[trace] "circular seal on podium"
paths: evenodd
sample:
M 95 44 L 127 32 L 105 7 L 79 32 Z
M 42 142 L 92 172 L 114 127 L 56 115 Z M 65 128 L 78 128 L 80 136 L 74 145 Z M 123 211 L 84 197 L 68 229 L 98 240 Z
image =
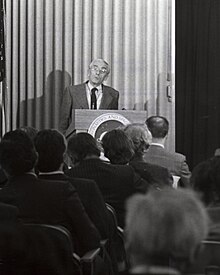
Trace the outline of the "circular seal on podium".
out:
M 130 124 L 130 121 L 122 115 L 117 113 L 106 113 L 97 117 L 90 125 L 88 129 L 88 133 L 92 135 L 96 140 L 101 141 L 105 133 L 109 131 L 124 125 Z

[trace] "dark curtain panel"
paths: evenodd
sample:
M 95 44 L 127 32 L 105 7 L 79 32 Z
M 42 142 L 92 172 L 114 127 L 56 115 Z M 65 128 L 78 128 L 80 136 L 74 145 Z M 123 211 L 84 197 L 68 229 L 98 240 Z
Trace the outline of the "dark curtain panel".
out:
M 191 169 L 199 162 L 206 159 L 214 154 L 215 149 L 220 146 L 220 0 L 176 0 L 176 151 L 185 154 Z

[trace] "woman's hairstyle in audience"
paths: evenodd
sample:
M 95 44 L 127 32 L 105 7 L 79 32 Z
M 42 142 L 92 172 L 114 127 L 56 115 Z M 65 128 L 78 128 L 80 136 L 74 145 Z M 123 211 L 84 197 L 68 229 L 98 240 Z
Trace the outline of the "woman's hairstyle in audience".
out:
M 136 123 L 132 123 L 134 124 L 129 124 L 124 127 L 124 132 L 132 139 L 134 146 L 135 156 L 142 156 L 144 153 L 148 148 L 152 140 L 152 136 L 146 125 L 147 124 Z
M 68 140 L 67 151 L 68 154 L 71 159 L 73 164 L 77 164 L 83 160 L 87 157 L 94 156 L 99 157 L 100 155 L 100 150 L 99 150 L 97 142 L 93 136 L 87 133 L 83 132 L 74 135 Z
M 50 172 L 58 170 L 63 162 L 64 154 L 66 150 L 66 141 L 64 136 L 58 131 L 54 129 L 46 129 L 38 132 L 34 140 L 36 149 L 38 153 L 38 160 L 37 167 L 40 172 Z
M 21 175 L 32 170 L 36 164 L 37 158 L 37 154 L 33 143 L 27 133 L 23 131 L 18 129 L 13 131 L 8 132 L 4 135 L 0 144 L 0 164 L 3 169 L 7 174 L 9 176 L 16 176 Z
M 149 193 L 145 195 L 135 195 L 128 200 L 127 205 L 126 228 L 126 246 L 133 262 L 133 264 L 153 264 L 152 261 L 159 259 L 171 258 L 179 260 L 184 258 L 184 263 L 192 261 L 199 247 L 200 242 L 207 236 L 208 224 L 208 218 L 205 207 L 192 190 L 178 189 L 177 190 L 169 188 L 162 191 L 149 191 Z M 151 262 L 147 262 L 148 258 Z
M 146 124 L 148 128 L 151 133 L 153 138 L 163 138 L 168 134 L 169 128 L 169 123 L 167 119 L 165 117 L 161 116 L 151 116 L 146 120 Z
M 130 137 L 121 129 L 113 129 L 105 134 L 102 139 L 102 144 L 104 151 L 104 155 L 109 159 L 112 164 L 126 164 L 130 161 L 134 154 L 134 146 L 132 141 Z
M 39 131 L 35 128 L 31 126 L 23 126 L 18 129 L 22 130 L 27 133 L 29 137 L 30 137 L 33 142 L 34 140 L 34 139 L 36 136 L 38 132 Z

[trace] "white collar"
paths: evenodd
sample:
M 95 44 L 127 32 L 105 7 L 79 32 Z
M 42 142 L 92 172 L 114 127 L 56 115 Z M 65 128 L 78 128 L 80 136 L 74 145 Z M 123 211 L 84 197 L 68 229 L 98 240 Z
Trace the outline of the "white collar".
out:
M 46 172 L 39 172 L 39 175 L 53 175 L 60 174 L 64 174 L 64 172 L 62 171 L 56 170 L 58 171 Z
M 163 144 L 154 142 L 153 142 L 149 145 L 161 146 L 159 147 L 165 148 Z
M 35 177 L 37 177 L 37 175 L 33 172 L 28 172 L 24 174 L 33 175 Z
M 96 88 L 98 92 L 102 91 L 102 87 L 101 83 L 100 85 L 96 87 L 92 86 L 90 82 L 88 82 L 88 87 L 90 92 L 93 88 Z

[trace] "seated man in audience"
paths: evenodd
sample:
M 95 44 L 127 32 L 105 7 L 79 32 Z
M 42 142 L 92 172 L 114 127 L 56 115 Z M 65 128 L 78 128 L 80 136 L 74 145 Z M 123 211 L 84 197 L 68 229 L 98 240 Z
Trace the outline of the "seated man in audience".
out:
M 78 254 L 81 255 L 90 250 L 99 247 L 100 243 L 100 235 L 87 215 L 75 190 L 69 182 L 55 181 L 48 181 L 37 178 L 34 172 L 34 167 L 37 160 L 37 155 L 33 143 L 27 133 L 21 130 L 15 130 L 5 134 L 0 143 L 0 164 L 8 178 L 8 182 L 6 186 L 0 190 L 0 202 L 11 204 L 17 206 L 20 212 L 21 218 L 27 223 L 45 223 L 49 224 L 62 225 L 68 229 L 72 234 L 75 249 Z
M 132 167 L 121 165 L 113 165 L 105 162 L 100 159 L 100 151 L 97 145 L 96 141 L 90 134 L 86 133 L 78 133 L 71 137 L 68 142 L 67 152 L 72 162 L 72 168 L 68 171 L 66 171 L 66 174 L 72 177 L 78 177 L 92 179 L 96 182 L 104 198 L 105 201 L 115 208 L 119 224 L 122 228 L 124 225 L 125 208 L 125 202 L 128 197 L 135 193 L 141 192 L 144 193 L 148 190 L 148 185 L 140 176 L 136 175 Z
M 190 187 L 190 178 L 191 174 L 188 166 L 186 162 L 186 158 L 184 155 L 174 152 L 170 152 L 165 149 L 165 144 L 168 134 L 169 128 L 169 124 L 168 120 L 164 117 L 160 116 L 151 116 L 146 120 L 146 124 L 152 135 L 152 142 L 149 148 L 144 155 L 144 160 L 150 163 L 159 165 L 164 167 L 168 169 L 173 176 L 179 176 L 180 180 L 179 185 L 183 187 Z
M 126 228 L 126 241 L 127 253 L 130 260 L 130 274 L 148 275 L 153 274 L 162 275 L 170 274 L 177 275 L 184 271 L 194 259 L 203 239 L 205 239 L 208 231 L 208 219 L 206 211 L 204 207 L 192 190 L 166 188 L 161 192 L 152 189 L 147 195 L 136 195 L 129 199 L 127 203 Z
M 114 164 L 128 164 L 133 167 L 134 170 L 154 188 L 162 188 L 168 185 L 172 187 L 172 177 L 166 168 L 144 162 L 143 157 L 144 152 L 149 146 L 151 139 L 151 135 L 145 126 L 141 124 L 129 124 L 123 129 L 115 129 L 110 131 L 105 134 L 102 140 L 102 144 L 104 151 L 105 156 Z
M 64 161 L 64 155 L 66 151 L 66 141 L 64 137 L 61 133 L 54 129 L 46 129 L 38 132 L 38 133 L 35 139 L 35 147 L 38 153 L 38 159 L 37 168 L 39 172 L 39 178 L 49 180 L 58 180 L 67 181 L 71 183 L 77 191 L 85 209 L 87 214 L 98 230 L 100 234 L 102 239 L 107 239 L 108 241 L 109 252 L 112 257 L 113 252 L 111 248 L 111 244 L 113 236 L 116 230 L 109 217 L 107 208 L 104 201 L 103 197 L 95 181 L 87 179 L 79 178 L 72 178 L 65 175 L 63 171 Z M 116 269 L 116 264 L 114 266 Z
M 39 178 L 49 180 L 62 180 L 70 182 L 76 189 L 77 192 L 89 217 L 99 231 L 102 238 L 103 239 L 109 238 L 112 230 L 110 223 L 109 225 L 108 214 L 107 209 L 103 198 L 101 193 L 95 182 L 95 181 L 86 179 L 78 178 L 71 178 L 65 175 L 63 171 L 63 161 L 64 155 L 66 151 L 66 141 L 64 137 L 61 133 L 54 129 L 40 130 L 35 139 L 35 147 L 38 154 L 38 161 L 37 166 L 39 173 Z

